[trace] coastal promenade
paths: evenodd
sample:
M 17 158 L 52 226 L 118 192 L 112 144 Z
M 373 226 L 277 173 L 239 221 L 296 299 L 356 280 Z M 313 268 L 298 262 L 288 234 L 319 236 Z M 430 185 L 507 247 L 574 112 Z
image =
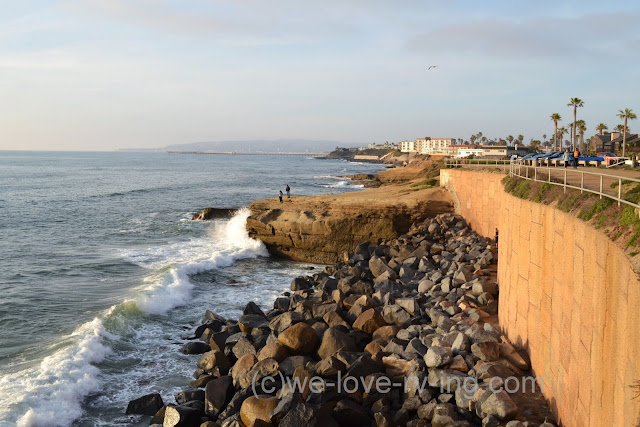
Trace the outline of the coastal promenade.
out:
M 598 168 L 580 166 L 576 168 L 571 167 L 565 168 L 534 166 L 530 166 L 517 163 L 497 162 L 495 163 L 465 162 L 446 163 L 447 168 L 484 169 L 499 169 L 506 174 L 540 182 L 547 182 L 551 184 L 563 186 L 564 188 L 575 189 L 615 199 L 619 204 L 623 203 L 639 208 L 639 206 L 628 198 L 625 193 L 625 185 L 632 184 L 640 184 L 640 171 L 625 169 L 610 169 L 602 170 Z

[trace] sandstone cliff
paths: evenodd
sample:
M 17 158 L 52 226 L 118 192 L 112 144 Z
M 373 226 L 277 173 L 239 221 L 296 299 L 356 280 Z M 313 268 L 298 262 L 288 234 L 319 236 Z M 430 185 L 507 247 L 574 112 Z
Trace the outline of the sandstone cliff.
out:
M 279 203 L 277 199 L 268 199 L 250 203 L 251 216 L 247 220 L 247 229 L 251 237 L 262 240 L 272 254 L 300 261 L 328 264 L 338 262 L 345 251 L 353 251 L 358 244 L 364 241 L 376 242 L 393 238 L 407 231 L 412 223 L 446 212 L 453 212 L 453 202 L 446 190 L 439 188 L 411 191 L 405 186 L 390 185 L 374 189 L 350 193 L 285 199 L 285 203 Z

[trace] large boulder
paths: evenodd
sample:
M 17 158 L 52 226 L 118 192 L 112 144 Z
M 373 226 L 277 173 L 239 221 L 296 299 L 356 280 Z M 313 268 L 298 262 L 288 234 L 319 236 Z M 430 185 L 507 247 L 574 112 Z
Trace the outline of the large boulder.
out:
M 367 310 L 360 315 L 353 324 L 354 328 L 370 335 L 374 333 L 377 329 L 383 326 L 386 326 L 386 322 L 378 312 L 374 308 L 370 308 L 372 309 Z
M 162 398 L 158 393 L 154 393 L 146 395 L 134 400 L 130 401 L 127 407 L 126 411 L 126 415 L 134 414 L 149 415 L 154 416 L 158 410 L 164 406 Z
M 503 421 L 507 421 L 512 419 L 518 414 L 518 408 L 506 392 L 502 390 L 497 393 L 493 393 L 490 391 L 486 391 L 480 398 L 476 406 L 477 415 L 483 418 L 492 415 Z
M 204 354 L 200 359 L 197 364 L 198 368 L 202 369 L 205 372 L 213 371 L 212 370 L 217 367 L 223 369 L 227 369 L 230 367 L 230 363 L 228 359 L 223 352 L 218 350 L 214 350 Z
M 428 350 L 424 358 L 427 367 L 431 368 L 435 368 L 440 367 L 449 363 L 452 359 L 452 352 L 451 348 L 445 347 L 432 346 Z
M 205 413 L 210 416 L 215 417 L 223 410 L 230 401 L 234 394 L 233 381 L 231 376 L 223 376 L 207 383 L 205 390 Z
M 194 213 L 191 220 L 206 220 L 222 218 L 230 218 L 238 211 L 235 209 L 219 208 L 215 208 L 207 207 L 200 212 Z
M 187 342 L 180 350 L 183 354 L 190 354 L 188 355 L 197 354 L 202 354 L 212 350 L 208 344 L 198 341 Z
M 259 420 L 265 423 L 270 423 L 270 413 L 278 406 L 278 398 L 265 395 L 258 396 L 249 396 L 243 403 L 240 410 L 240 417 L 244 425 L 251 426 L 255 421 Z
M 258 360 L 263 360 L 269 358 L 271 358 L 275 360 L 279 363 L 286 359 L 289 355 L 287 349 L 276 342 L 274 342 L 264 346 L 259 352 L 257 356 Z
M 188 405 L 182 405 L 178 406 L 167 406 L 164 417 L 163 427 L 183 427 L 199 426 L 201 423 L 201 417 L 202 413 L 200 409 L 195 408 Z
M 318 350 L 318 355 L 323 359 L 327 358 L 334 355 L 340 351 L 345 351 L 349 352 L 357 350 L 354 340 L 348 334 L 343 332 L 338 328 L 329 328 L 324 333 L 321 344 Z
M 287 349 L 291 354 L 298 355 L 304 355 L 312 353 L 316 348 L 318 339 L 315 330 L 305 323 L 297 323 L 285 330 L 278 336 L 278 343 Z
M 370 258 L 368 265 L 370 270 L 374 277 L 378 277 L 382 275 L 386 272 L 392 280 L 396 278 L 395 271 L 387 265 L 383 259 L 377 256 L 374 256 Z

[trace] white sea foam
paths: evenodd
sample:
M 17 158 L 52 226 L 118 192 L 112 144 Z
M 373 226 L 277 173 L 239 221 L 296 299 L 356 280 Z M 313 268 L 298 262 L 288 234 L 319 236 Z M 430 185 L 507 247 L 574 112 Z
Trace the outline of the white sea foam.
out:
M 341 177 L 329 175 L 322 175 L 318 176 L 314 176 L 314 179 L 338 179 L 338 180 L 342 179 Z
M 9 426 L 33 427 L 68 426 L 82 415 L 82 403 L 86 396 L 101 389 L 99 369 L 93 364 L 101 362 L 110 351 L 106 341 L 119 339 L 104 330 L 104 321 L 112 324 L 120 318 L 119 313 L 135 305 L 141 311 L 151 314 L 165 314 L 173 308 L 188 303 L 194 285 L 188 280 L 191 274 L 231 265 L 237 260 L 269 255 L 261 241 L 249 239 L 244 226 L 250 210 L 242 208 L 232 219 L 213 222 L 208 231 L 208 236 L 144 251 L 132 251 L 124 254 L 127 259 L 150 270 L 147 282 L 134 297 L 117 306 L 113 306 L 102 316 L 80 326 L 69 336 L 56 343 L 60 348 L 31 368 L 0 377 L 0 427 Z
M 344 187 L 348 185 L 348 181 L 343 180 L 336 183 L 330 184 L 323 184 L 320 186 L 327 188 L 337 188 Z
M 149 250 L 145 253 L 140 251 L 127 254 L 130 260 L 155 271 L 146 279 L 147 284 L 144 288 L 143 293 L 132 300 L 141 310 L 150 314 L 165 314 L 173 308 L 186 304 L 190 299 L 193 286 L 189 279 L 189 275 L 231 265 L 236 260 L 268 255 L 266 248 L 260 241 L 248 237 L 245 227 L 246 220 L 250 213 L 248 208 L 240 209 L 230 220 L 214 222 L 206 238 L 201 238 Z
M 0 381 L 0 419 L 9 419 L 9 411 L 13 414 L 22 414 L 18 419 L 7 425 L 17 425 L 22 427 L 41 426 L 67 426 L 82 414 L 81 403 L 85 396 L 99 389 L 98 369 L 91 364 L 101 362 L 109 351 L 101 342 L 104 332 L 102 321 L 97 318 L 80 326 L 69 336 L 65 337 L 64 342 L 69 342 L 65 347 L 44 358 L 39 364 L 27 370 L 3 376 Z

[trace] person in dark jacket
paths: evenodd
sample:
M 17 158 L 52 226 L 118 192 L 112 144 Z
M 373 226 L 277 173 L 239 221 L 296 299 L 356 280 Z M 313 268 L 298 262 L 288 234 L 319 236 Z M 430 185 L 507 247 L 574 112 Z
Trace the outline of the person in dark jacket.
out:
M 287 196 L 287 198 L 290 198 L 290 188 L 288 184 L 287 184 L 285 189 Z
M 280 189 L 279 194 L 279 199 L 280 203 L 283 203 L 283 193 Z

